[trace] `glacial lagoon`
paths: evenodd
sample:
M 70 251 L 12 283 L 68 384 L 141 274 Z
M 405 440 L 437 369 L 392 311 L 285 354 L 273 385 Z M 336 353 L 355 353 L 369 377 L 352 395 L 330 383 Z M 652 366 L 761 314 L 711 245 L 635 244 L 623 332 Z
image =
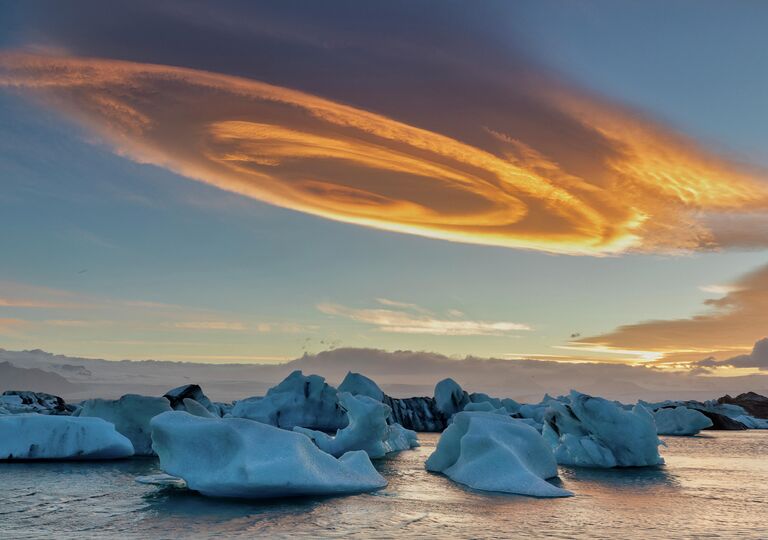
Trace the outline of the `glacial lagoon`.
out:
M 424 461 L 433 452 L 439 434 L 420 433 L 421 447 L 375 461 L 376 467 L 390 485 L 375 493 L 341 497 L 287 499 L 257 502 L 211 499 L 189 492 L 136 483 L 135 477 L 159 472 L 157 459 L 141 458 L 103 462 L 52 462 L 0 463 L 0 536 L 3 540 L 38 538 L 241 538 L 396 538 L 431 537 L 458 538 L 767 538 L 768 528 L 765 511 L 768 500 L 768 430 L 706 432 L 694 437 L 662 437 L 667 446 L 660 449 L 667 464 L 661 467 L 630 469 L 583 469 L 560 467 L 559 485 L 575 492 L 574 498 L 544 499 L 472 491 L 438 474 L 425 472 Z

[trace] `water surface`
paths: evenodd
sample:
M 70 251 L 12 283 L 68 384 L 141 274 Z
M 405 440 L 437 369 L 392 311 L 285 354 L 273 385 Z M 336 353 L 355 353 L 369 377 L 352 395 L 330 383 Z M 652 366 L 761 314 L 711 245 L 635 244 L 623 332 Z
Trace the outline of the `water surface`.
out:
M 187 492 L 138 484 L 133 480 L 135 476 L 159 472 L 156 459 L 142 459 L 97 463 L 0 463 L 0 538 L 150 538 L 154 539 L 288 537 L 371 538 L 414 537 L 478 538 L 544 537 L 549 538 L 768 538 L 768 459 L 768 431 L 712 432 L 693 438 L 664 437 L 668 447 L 661 449 L 668 465 L 651 469 L 598 470 L 561 468 L 560 484 L 577 495 L 566 499 L 539 499 L 470 491 L 439 475 L 427 473 L 422 465 L 434 448 L 438 434 L 421 434 L 422 447 L 376 463 L 379 470 L 390 481 L 387 488 L 376 493 L 345 497 L 288 499 L 268 502 L 250 502 L 211 499 Z

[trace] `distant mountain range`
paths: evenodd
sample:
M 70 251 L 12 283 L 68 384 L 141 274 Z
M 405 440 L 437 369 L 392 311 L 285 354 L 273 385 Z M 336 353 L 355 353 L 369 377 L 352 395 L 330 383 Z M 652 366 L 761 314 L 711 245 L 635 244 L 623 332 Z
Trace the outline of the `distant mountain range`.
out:
M 147 360 L 141 361 L 115 361 L 55 355 L 41 350 L 15 351 L 0 349 L 0 391 L 9 389 L 42 391 L 59 395 L 70 401 L 94 397 L 117 397 L 126 393 L 161 395 L 170 388 L 188 383 L 198 383 L 213 400 L 228 401 L 261 394 L 295 369 L 325 376 L 331 384 L 338 384 L 348 371 L 360 372 L 376 380 L 385 392 L 396 397 L 433 395 L 435 382 L 451 376 L 470 392 L 483 392 L 499 397 L 510 397 L 524 401 L 537 401 L 547 392 L 554 395 L 562 394 L 573 388 L 588 393 L 625 401 L 673 399 L 712 399 L 725 394 L 735 395 L 749 390 L 764 394 L 768 391 L 768 375 L 754 375 L 739 377 L 716 377 L 615 364 L 582 364 L 535 360 L 512 360 L 469 357 L 459 360 L 428 352 L 400 351 L 391 352 L 375 349 L 343 348 L 305 356 L 284 364 L 212 364 Z

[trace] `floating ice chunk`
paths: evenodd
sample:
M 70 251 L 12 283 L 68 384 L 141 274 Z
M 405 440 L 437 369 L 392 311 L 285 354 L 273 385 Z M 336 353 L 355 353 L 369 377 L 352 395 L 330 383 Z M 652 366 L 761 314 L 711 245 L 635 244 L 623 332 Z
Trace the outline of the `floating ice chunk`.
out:
M 27 414 L 7 415 L 0 416 L 0 460 L 21 460 L 44 459 L 67 460 L 115 459 L 128 457 L 134 455 L 134 449 L 129 439 L 117 432 L 114 425 L 99 418 L 86 418 L 31 413 Z
M 281 429 L 262 423 L 240 418 L 200 418 L 178 410 L 157 415 L 151 422 L 153 446 L 159 457 L 161 467 L 166 473 L 185 479 L 189 488 L 210 496 L 252 498 L 353 493 L 367 492 L 384 487 L 387 482 L 374 468 L 367 454 L 361 451 L 349 452 L 338 459 L 321 450 L 305 435 Z
M 389 424 L 389 431 L 385 443 L 386 452 L 389 453 L 411 448 L 419 447 L 420 443 L 418 439 L 417 432 L 405 428 L 401 425 L 397 423 Z
M 411 440 L 416 437 L 414 431 L 412 436 L 404 430 L 393 429 L 387 423 L 387 419 L 390 414 L 390 408 L 379 401 L 364 395 L 354 396 L 349 393 L 344 392 L 339 394 L 339 401 L 348 418 L 348 425 L 342 429 L 338 430 L 334 436 L 329 435 L 321 431 L 316 431 L 296 426 L 293 430 L 306 435 L 322 450 L 334 456 L 338 457 L 351 450 L 363 450 L 372 458 L 379 458 L 391 452 L 411 448 Z
M 563 497 L 573 493 L 548 483 L 545 479 L 557 477 L 557 466 L 551 450 L 536 430 L 525 424 L 503 415 L 486 412 L 461 412 L 454 415 L 452 424 L 442 433 L 435 452 L 426 461 L 426 470 L 443 473 L 453 480 L 479 490 L 504 492 L 539 497 Z
M 558 463 L 566 465 L 607 468 L 611 467 L 648 466 L 662 464 L 663 460 L 658 453 L 659 441 L 652 413 L 641 405 L 637 405 L 631 410 L 625 410 L 614 402 L 571 391 L 569 402 L 554 400 L 550 401 L 542 434 L 552 447 Z
M 135 477 L 136 482 L 144 484 L 171 487 L 181 489 L 186 489 L 187 485 L 184 479 L 164 473 L 159 473 L 155 474 Z
M 326 383 L 323 377 L 316 375 L 305 376 L 297 369 L 278 385 L 270 389 L 264 398 L 249 398 L 237 402 L 230 413 L 234 417 L 246 418 L 286 429 L 292 429 L 297 426 L 326 431 L 333 431 L 347 425 L 346 415 L 339 405 L 336 389 Z
M 768 429 L 768 419 L 757 418 L 752 416 L 746 415 L 739 415 L 733 419 L 751 429 Z
M 75 410 L 75 406 L 71 405 L 67 405 L 61 397 L 41 392 L 7 390 L 0 397 L 0 407 L 4 408 L 10 414 L 38 413 L 42 414 L 69 415 Z
M 206 407 L 199 403 L 195 400 L 190 398 L 184 398 L 182 402 L 182 406 L 177 410 L 184 410 L 189 413 L 195 416 L 203 417 L 208 418 L 214 418 L 219 416 L 209 411 Z
M 383 401 L 384 397 L 384 393 L 374 381 L 367 377 L 358 373 L 354 373 L 349 371 L 338 388 L 338 392 L 348 392 L 353 395 L 364 395 L 372 398 L 378 401 Z
M 155 416 L 161 413 L 172 410 L 168 400 L 163 397 L 151 397 L 132 394 L 127 394 L 116 400 L 92 399 L 84 402 L 79 413 L 79 417 L 98 417 L 114 424 L 118 432 L 129 438 L 133 444 L 136 455 L 153 455 L 150 433 L 150 420 Z
M 464 391 L 458 383 L 452 379 L 447 378 L 437 383 L 435 390 L 435 401 L 436 407 L 446 418 L 450 418 L 454 414 L 462 410 L 470 402 L 468 394 Z
M 696 435 L 700 430 L 713 426 L 712 421 L 702 413 L 696 410 L 690 409 L 684 406 L 680 406 L 672 408 L 662 408 L 657 410 L 653 413 L 658 435 Z

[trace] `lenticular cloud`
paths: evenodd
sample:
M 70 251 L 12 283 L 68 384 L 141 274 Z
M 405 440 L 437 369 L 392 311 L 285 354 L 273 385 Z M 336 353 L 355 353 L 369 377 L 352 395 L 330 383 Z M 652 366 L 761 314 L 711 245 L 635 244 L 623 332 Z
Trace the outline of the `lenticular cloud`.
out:
M 509 90 L 538 101 L 601 141 L 604 154 L 583 153 L 579 170 L 567 166 L 564 157 L 572 141 L 542 120 L 541 130 L 552 129 L 546 148 L 528 138 L 525 129 L 512 125 L 505 131 L 477 125 L 472 144 L 359 108 L 260 81 L 176 67 L 107 60 L 0 53 L 0 86 L 38 92 L 46 101 L 99 134 L 120 153 L 138 161 L 166 167 L 182 175 L 273 204 L 349 223 L 446 240 L 577 254 L 603 254 L 629 250 L 656 251 L 704 249 L 720 246 L 724 237 L 731 245 L 754 240 L 753 226 L 745 224 L 740 235 L 740 219 L 768 207 L 768 189 L 756 175 L 708 154 L 670 131 L 576 91 L 520 85 Z M 728 222 L 727 236 L 717 231 L 718 222 Z

